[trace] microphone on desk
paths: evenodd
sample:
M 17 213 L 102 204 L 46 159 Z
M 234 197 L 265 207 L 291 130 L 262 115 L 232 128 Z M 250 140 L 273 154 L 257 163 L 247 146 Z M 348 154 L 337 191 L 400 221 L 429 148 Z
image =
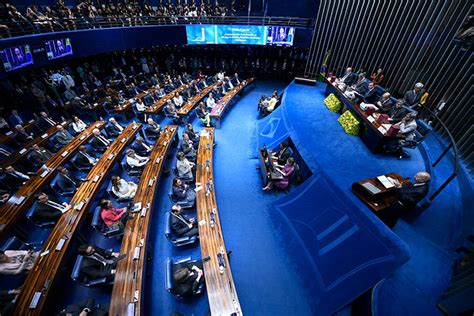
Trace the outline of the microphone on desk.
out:
M 206 257 L 202 259 L 203 262 L 207 262 L 210 261 L 211 257 L 209 256 Z

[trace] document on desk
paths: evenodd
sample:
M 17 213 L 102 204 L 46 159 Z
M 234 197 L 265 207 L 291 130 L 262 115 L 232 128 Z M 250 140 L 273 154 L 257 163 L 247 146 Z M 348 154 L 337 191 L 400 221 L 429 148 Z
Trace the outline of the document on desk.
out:
M 382 126 L 381 125 L 378 129 L 379 132 L 383 134 L 385 134 L 386 133 L 386 129 Z
M 374 123 L 375 122 L 375 118 L 372 116 L 368 116 L 367 118 L 370 123 Z
M 394 185 L 391 180 L 384 175 L 380 176 L 377 177 L 377 178 L 386 189 L 389 189 L 394 187 Z

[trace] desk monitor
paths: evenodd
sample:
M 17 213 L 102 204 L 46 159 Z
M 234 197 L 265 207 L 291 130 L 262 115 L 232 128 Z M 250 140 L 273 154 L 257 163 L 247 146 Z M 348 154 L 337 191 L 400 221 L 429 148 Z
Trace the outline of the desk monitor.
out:
M 31 51 L 29 45 L 21 45 L 15 47 L 7 48 L 0 50 L 0 58 L 4 66 L 5 71 L 12 71 L 16 69 L 21 68 L 33 64 L 33 59 Z
M 63 39 L 58 39 L 50 40 L 45 42 L 45 46 L 48 59 L 50 60 L 63 57 L 68 55 L 72 55 L 73 54 L 71 42 L 69 38 L 61 38 Z

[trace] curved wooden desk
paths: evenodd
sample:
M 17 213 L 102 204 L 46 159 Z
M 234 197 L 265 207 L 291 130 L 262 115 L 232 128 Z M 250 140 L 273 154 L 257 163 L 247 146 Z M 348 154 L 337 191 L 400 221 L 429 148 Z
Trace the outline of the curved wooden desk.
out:
M 206 128 L 200 137 L 197 159 L 196 186 L 202 188 L 197 191 L 197 213 L 199 230 L 201 253 L 203 260 L 204 273 L 211 313 L 216 316 L 220 315 L 224 315 L 228 316 L 234 313 L 237 315 L 242 315 L 241 307 L 237 294 L 223 237 L 221 224 L 219 218 L 213 180 L 213 150 L 214 128 Z M 219 266 L 219 255 L 224 266 Z M 214 224 L 211 223 L 211 218 L 214 218 Z
M 72 198 L 69 204 L 74 204 L 74 208 L 63 214 L 56 224 L 53 230 L 45 243 L 42 252 L 50 251 L 49 253 L 38 258 L 33 268 L 29 273 L 23 285 L 23 289 L 18 297 L 14 315 L 44 315 L 43 309 L 50 290 L 54 283 L 56 276 L 59 272 L 67 250 L 72 238 L 85 219 L 94 196 L 102 185 L 106 178 L 107 173 L 111 170 L 114 163 L 122 157 L 121 153 L 129 145 L 140 128 L 141 124 L 132 123 L 120 134 L 104 153 L 91 170 Z M 30 308 L 30 305 L 36 293 L 41 293 L 36 308 Z M 55 250 L 60 241 L 65 238 L 63 245 L 60 250 Z
M 164 107 L 166 105 L 167 101 L 172 99 L 175 93 L 180 93 L 189 87 L 193 85 L 196 81 L 195 79 L 188 84 L 184 84 L 182 85 L 178 88 L 172 91 L 161 98 L 157 101 L 151 106 L 147 108 L 144 112 L 148 114 L 156 114 L 160 112 Z
M 214 83 L 214 84 L 208 86 L 203 89 L 197 94 L 196 94 L 185 103 L 176 113 L 180 116 L 187 116 L 192 109 L 205 97 L 211 92 L 214 87 L 218 85 L 218 83 Z
M 6 233 L 11 230 L 16 222 L 34 202 L 34 194 L 42 189 L 44 185 L 52 180 L 55 175 L 56 168 L 62 165 L 70 159 L 77 152 L 79 147 L 87 142 L 92 136 L 92 130 L 96 128 L 102 128 L 106 122 L 98 121 L 91 125 L 83 132 L 75 137 L 71 142 L 62 148 L 56 153 L 37 171 L 36 175 L 31 177 L 15 194 L 10 197 L 9 201 L 0 207 L 0 240 L 4 238 Z
M 133 219 L 129 219 L 126 224 L 120 252 L 128 254 L 126 258 L 118 262 L 112 293 L 112 298 L 110 304 L 109 315 L 140 315 L 143 308 L 143 297 L 146 257 L 146 252 L 147 242 L 156 190 L 167 154 L 173 143 L 177 134 L 177 126 L 174 125 L 165 127 L 152 150 L 149 161 L 143 170 L 134 200 L 134 203 L 139 210 L 135 215 Z

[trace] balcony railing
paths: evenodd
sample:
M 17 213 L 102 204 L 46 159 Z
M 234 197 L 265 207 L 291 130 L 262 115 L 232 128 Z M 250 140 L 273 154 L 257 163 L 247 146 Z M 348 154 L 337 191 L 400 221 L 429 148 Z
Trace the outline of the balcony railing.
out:
M 120 27 L 166 25 L 203 24 L 219 24 L 242 25 L 267 25 L 286 26 L 310 28 L 314 27 L 314 19 L 292 17 L 248 16 L 215 16 L 197 17 L 177 16 L 173 17 L 147 16 L 125 16 L 121 17 L 97 17 L 93 19 L 77 18 L 79 19 L 57 19 L 31 22 L 31 21 L 14 22 L 10 21 L 0 21 L 0 23 L 8 28 L 1 27 L 0 31 L 3 38 L 15 37 L 33 34 L 37 34 L 55 32 L 72 31 L 86 29 L 96 29 Z

